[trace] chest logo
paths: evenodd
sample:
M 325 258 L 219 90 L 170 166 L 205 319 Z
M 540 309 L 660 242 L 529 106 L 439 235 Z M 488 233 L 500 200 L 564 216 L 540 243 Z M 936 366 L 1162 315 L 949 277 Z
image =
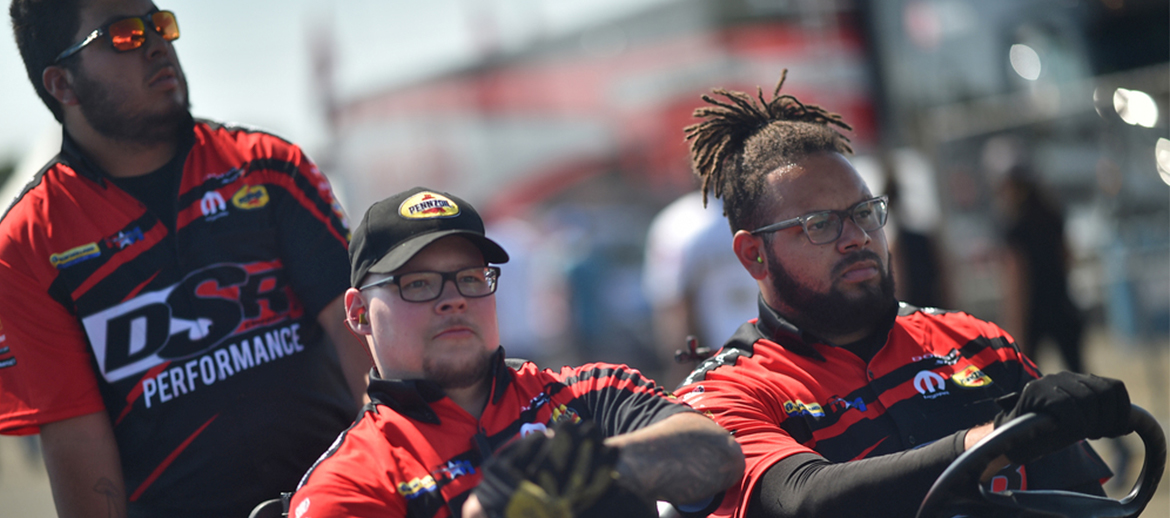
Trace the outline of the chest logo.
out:
M 265 186 L 260 186 L 244 186 L 232 196 L 232 201 L 233 205 L 241 209 L 248 210 L 260 209 L 269 203 L 269 196 Z
M 421 219 L 448 218 L 457 216 L 461 213 L 458 205 L 451 199 L 439 194 L 430 192 L 421 192 L 405 200 L 399 207 L 399 214 L 403 217 L 409 219 Z
M 987 386 L 993 383 L 991 378 L 976 367 L 972 365 L 965 368 L 952 376 L 952 380 L 961 387 L 968 388 L 975 388 Z
M 121 250 L 135 243 L 144 239 L 144 234 L 139 226 L 127 231 L 121 231 L 114 235 L 104 238 L 104 244 L 108 247 L 106 248 Z
M 557 422 L 568 421 L 572 423 L 578 423 L 582 420 L 575 409 L 566 406 L 563 404 L 553 409 L 550 422 L 555 423 Z
M 208 191 L 202 198 L 200 202 L 201 213 L 209 220 L 214 220 L 227 215 L 225 201 L 222 195 L 216 191 Z
M 913 381 L 915 389 L 927 399 L 932 399 L 949 394 L 945 389 L 946 383 L 946 378 L 939 374 L 928 370 L 918 372 Z
M 526 437 L 534 433 L 543 432 L 548 428 L 542 423 L 525 423 L 521 425 L 520 432 L 520 437 Z
M 783 403 L 783 408 L 786 414 L 791 417 L 796 417 L 802 415 L 806 415 L 819 418 L 824 417 L 825 413 L 822 407 L 817 403 L 806 404 L 799 400 L 790 400 Z
M 50 263 L 55 267 L 59 269 L 63 269 L 84 261 L 90 259 L 100 256 L 101 252 L 97 242 L 92 242 L 85 245 L 73 248 L 64 252 L 50 255 Z

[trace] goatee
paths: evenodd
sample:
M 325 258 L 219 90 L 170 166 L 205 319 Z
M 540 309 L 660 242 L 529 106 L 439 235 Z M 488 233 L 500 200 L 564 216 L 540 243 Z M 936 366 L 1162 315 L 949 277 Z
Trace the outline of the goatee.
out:
M 191 118 L 185 77 L 180 76 L 184 98 L 164 111 L 153 113 L 128 113 L 124 106 L 129 105 L 131 100 L 125 95 L 119 95 L 99 82 L 90 80 L 84 73 L 75 74 L 74 90 L 78 98 L 81 112 L 95 131 L 112 140 L 150 145 L 173 141 L 180 132 L 189 125 Z
M 768 260 L 768 270 L 772 278 L 773 288 L 790 310 L 781 315 L 801 329 L 822 336 L 836 336 L 850 334 L 859 331 L 870 331 L 898 305 L 895 293 L 895 282 L 890 266 L 891 262 L 889 253 L 883 267 L 880 258 L 876 253 L 866 250 L 855 252 L 839 262 L 832 270 L 833 277 L 837 278 L 849 266 L 860 261 L 871 260 L 878 266 L 880 279 L 877 284 L 860 284 L 861 295 L 848 296 L 840 290 L 835 282 L 827 293 L 816 292 L 792 277 L 771 250 L 767 250 Z

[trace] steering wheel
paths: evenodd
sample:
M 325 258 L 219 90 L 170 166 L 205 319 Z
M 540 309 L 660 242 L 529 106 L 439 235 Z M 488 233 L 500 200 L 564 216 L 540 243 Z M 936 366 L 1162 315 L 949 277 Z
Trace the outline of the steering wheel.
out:
M 948 518 L 956 516 L 989 516 L 1013 518 L 1050 517 L 1083 518 L 1126 518 L 1138 516 L 1152 498 L 1164 471 L 1167 453 L 1166 438 L 1155 418 L 1145 410 L 1135 406 L 1131 406 L 1130 425 L 1143 441 L 1145 449 L 1144 463 L 1140 476 L 1129 494 L 1120 500 L 1066 491 L 1050 490 L 1007 491 L 999 493 L 989 492 L 980 483 L 980 477 L 990 463 L 1015 447 L 1038 439 L 1038 435 L 1052 423 L 1051 417 L 1035 414 L 1026 414 L 997 429 L 956 459 L 933 484 L 918 511 L 917 518 Z

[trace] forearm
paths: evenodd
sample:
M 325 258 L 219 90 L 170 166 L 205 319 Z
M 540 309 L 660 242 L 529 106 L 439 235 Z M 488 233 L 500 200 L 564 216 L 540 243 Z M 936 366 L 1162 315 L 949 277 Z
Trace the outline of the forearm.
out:
M 105 412 L 98 412 L 41 426 L 41 439 L 45 462 L 58 515 L 63 518 L 105 518 L 109 517 L 124 518 L 126 514 L 126 495 L 117 446 L 109 420 Z
M 682 504 L 697 502 L 711 496 L 728 487 L 743 475 L 744 461 L 741 449 L 728 432 L 705 416 L 690 412 L 675 415 L 638 431 L 606 439 L 606 444 L 621 449 L 618 463 L 619 483 L 637 494 L 650 499 Z
M 758 483 L 749 503 L 748 516 L 776 518 L 801 516 L 866 517 L 898 517 L 913 516 L 934 480 L 962 453 L 964 432 L 959 432 L 922 448 L 856 461 L 833 463 L 813 454 L 799 454 L 784 459 L 772 466 Z

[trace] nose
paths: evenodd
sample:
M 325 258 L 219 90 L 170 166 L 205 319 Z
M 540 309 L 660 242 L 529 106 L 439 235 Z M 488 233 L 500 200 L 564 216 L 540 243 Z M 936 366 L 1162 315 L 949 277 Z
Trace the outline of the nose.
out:
M 838 250 L 844 253 L 867 246 L 871 241 L 870 237 L 851 217 L 845 219 L 842 224 L 842 233 L 836 243 Z
M 460 293 L 455 284 L 454 280 L 446 280 L 443 285 L 442 291 L 436 302 L 436 311 L 441 314 L 445 313 L 460 312 L 466 310 L 467 304 L 467 299 Z M 450 284 L 450 288 L 447 288 L 448 284 Z
M 168 43 L 156 29 L 149 22 L 144 30 L 145 38 L 144 44 L 147 57 L 152 59 L 166 52 L 166 46 Z

